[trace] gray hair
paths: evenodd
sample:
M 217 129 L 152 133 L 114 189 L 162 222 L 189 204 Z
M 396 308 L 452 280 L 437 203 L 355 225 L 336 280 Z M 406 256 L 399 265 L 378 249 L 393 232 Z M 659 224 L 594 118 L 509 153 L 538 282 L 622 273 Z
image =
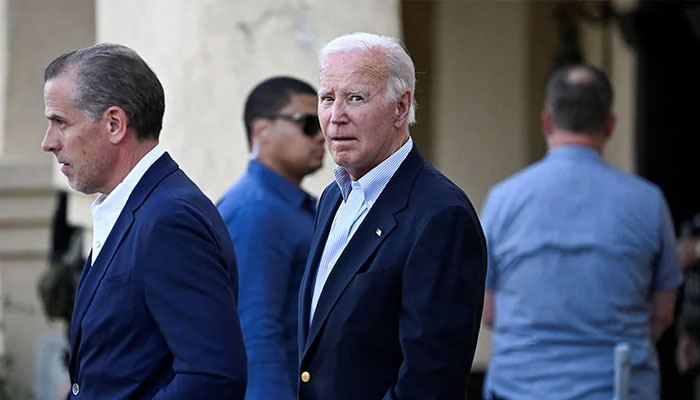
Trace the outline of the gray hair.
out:
M 329 42 L 320 51 L 319 58 L 321 66 L 327 56 L 334 53 L 353 51 L 381 50 L 385 54 L 387 75 L 386 80 L 386 100 L 392 102 L 398 101 L 402 94 L 409 90 L 412 95 L 412 102 L 409 109 L 408 122 L 409 126 L 416 123 L 415 112 L 417 105 L 415 101 L 415 68 L 412 60 L 404 46 L 397 38 L 362 32 L 357 32 L 338 37 Z
M 75 73 L 76 86 L 72 101 L 74 106 L 87 112 L 88 117 L 94 122 L 100 119 L 105 110 L 112 106 L 117 106 L 124 110 L 128 118 L 128 125 L 135 129 L 137 140 L 158 139 L 161 130 L 165 105 L 163 88 L 157 77 L 147 64 L 134 50 L 118 44 L 102 43 L 61 55 L 47 66 L 44 73 L 45 82 L 64 74 Z

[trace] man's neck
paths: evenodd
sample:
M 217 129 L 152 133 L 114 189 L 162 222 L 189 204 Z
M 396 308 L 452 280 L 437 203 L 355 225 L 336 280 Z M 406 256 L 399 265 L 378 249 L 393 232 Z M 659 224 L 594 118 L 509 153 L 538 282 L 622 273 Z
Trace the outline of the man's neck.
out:
M 394 154 L 409 141 L 409 136 L 407 126 L 405 129 L 402 129 L 402 133 L 396 137 L 393 143 L 390 147 L 389 152 L 382 158 L 376 161 L 372 166 L 361 169 L 355 170 L 356 169 L 351 170 L 347 168 L 345 168 L 351 178 L 352 181 L 357 181 L 361 178 L 367 173 L 376 167 Z
M 596 134 L 578 133 L 563 131 L 559 131 L 552 134 L 547 138 L 549 148 L 554 149 L 567 146 L 581 146 L 590 148 L 602 155 L 606 138 L 604 135 L 595 133 Z
M 275 172 L 299 188 L 304 177 L 305 176 L 299 176 L 286 170 L 274 162 L 258 155 L 254 160 Z
M 143 157 L 147 154 L 158 144 L 158 140 L 149 140 L 142 142 L 137 142 L 134 146 L 129 149 L 124 149 L 119 156 L 117 166 L 115 167 L 114 174 L 115 179 L 110 186 L 109 191 L 102 192 L 104 195 L 108 195 L 120 184 Z

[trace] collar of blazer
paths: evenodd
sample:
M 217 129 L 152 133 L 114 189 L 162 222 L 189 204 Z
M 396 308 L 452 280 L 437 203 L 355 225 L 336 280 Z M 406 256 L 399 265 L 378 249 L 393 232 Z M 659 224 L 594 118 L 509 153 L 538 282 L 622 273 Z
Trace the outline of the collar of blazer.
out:
M 320 229 L 319 234 L 314 236 L 311 246 L 311 252 L 302 285 L 300 321 L 301 333 L 300 340 L 306 339 L 301 358 L 305 356 L 336 302 L 353 277 L 379 245 L 386 239 L 397 224 L 395 214 L 406 208 L 416 176 L 426 163 L 415 146 L 391 179 L 337 260 L 325 284 L 317 305 L 310 328 L 308 323 L 311 294 L 318 265 L 337 209 L 341 199 L 340 188 L 333 182 L 321 200 L 316 230 Z M 377 229 L 381 230 L 381 236 L 376 233 Z
M 71 370 L 77 355 L 78 340 L 81 322 L 92 301 L 93 297 L 107 270 L 116 251 L 133 223 L 135 211 L 139 208 L 161 180 L 179 168 L 167 152 L 150 167 L 138 183 L 130 195 L 128 200 L 106 240 L 104 246 L 92 266 L 89 265 L 90 255 L 83 270 L 76 294 L 75 305 L 71 322 L 70 338 L 72 347 Z

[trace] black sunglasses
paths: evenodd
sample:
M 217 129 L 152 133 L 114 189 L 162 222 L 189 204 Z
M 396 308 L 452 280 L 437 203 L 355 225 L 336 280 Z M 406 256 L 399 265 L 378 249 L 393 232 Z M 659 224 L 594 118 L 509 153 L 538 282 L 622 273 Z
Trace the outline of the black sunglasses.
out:
M 272 114 L 264 115 L 263 118 L 268 118 L 272 119 L 277 118 L 284 119 L 296 122 L 301 124 L 302 132 L 307 136 L 312 137 L 316 135 L 321 129 L 319 120 L 317 115 L 313 114 L 295 113 L 291 114 Z

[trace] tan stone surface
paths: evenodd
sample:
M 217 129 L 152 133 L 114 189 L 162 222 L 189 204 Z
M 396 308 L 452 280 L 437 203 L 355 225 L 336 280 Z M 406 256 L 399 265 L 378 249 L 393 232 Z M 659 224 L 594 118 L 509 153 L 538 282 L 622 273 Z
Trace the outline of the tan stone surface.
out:
M 243 103 L 248 92 L 260 81 L 276 75 L 290 75 L 304 79 L 317 86 L 317 51 L 323 44 L 339 34 L 362 30 L 393 35 L 399 35 L 399 8 L 397 0 L 362 0 L 351 3 L 336 1 L 263 0 L 254 2 L 163 0 L 144 2 L 137 0 L 119 1 L 97 0 L 98 40 L 123 43 L 137 50 L 153 68 L 165 87 L 166 109 L 162 142 L 189 175 L 215 202 L 244 171 L 247 160 L 247 147 L 242 119 Z M 323 170 L 305 181 L 305 186 L 316 195 L 331 181 L 332 160 L 327 156 Z M 115 14 L 123 14 L 127 14 L 120 25 L 111 23 Z
M 7 50 L 8 54 L 7 78 L 6 105 L 6 125 L 4 154 L 41 154 L 40 143 L 47 125 L 43 117 L 43 69 L 55 57 L 74 48 L 91 44 L 94 39 L 94 9 L 92 2 L 84 0 L 6 0 L 8 5 L 7 18 L 1 24 L 7 26 L 8 32 Z
M 18 191 L 23 192 L 37 190 L 44 190 L 52 187 L 52 161 L 48 156 L 42 155 L 24 156 L 20 155 L 0 156 L 0 191 L 5 192 L 14 192 Z
M 30 399 L 35 369 L 35 354 L 38 335 L 57 328 L 48 325 L 40 306 L 36 289 L 38 276 L 47 267 L 47 258 L 50 245 L 50 223 L 54 210 L 55 192 L 51 186 L 51 171 L 46 159 L 19 157 L 0 157 L 0 352 L 12 360 L 7 373 L 14 399 Z
M 627 172 L 637 172 L 635 157 L 636 136 L 635 125 L 635 104 L 636 94 L 635 90 L 636 68 L 636 56 L 633 51 L 623 40 L 618 29 L 609 29 L 612 39 L 612 64 L 609 72 L 611 81 L 615 91 L 615 102 L 612 108 L 617 117 L 617 125 L 612 137 L 605 150 L 605 159 L 613 166 Z
M 0 260 L 0 298 L 2 305 L 1 325 L 5 338 L 5 350 L 12 362 L 9 375 L 10 388 L 14 399 L 30 399 L 35 371 L 35 353 L 38 337 L 44 332 L 63 332 L 63 325 L 59 323 L 49 323 L 45 317 L 36 290 L 38 278 L 46 267 L 45 258 L 37 258 L 11 261 L 5 260 Z
M 599 23 L 589 22 L 580 24 L 582 47 L 584 51 L 584 58 L 589 62 L 607 73 L 615 92 L 613 110 L 617 116 L 617 124 L 612 136 L 605 149 L 604 156 L 605 160 L 614 167 L 627 172 L 632 172 L 636 171 L 634 155 L 635 138 L 634 123 L 634 115 L 636 60 L 633 50 L 622 40 L 620 29 L 612 23 L 606 29 Z M 624 9 L 634 7 L 634 1 L 616 1 L 614 6 Z
M 30 197 L 19 195 L 4 195 L 0 204 L 0 226 L 5 225 L 17 226 L 20 225 L 32 225 L 37 223 L 46 224 L 53 216 L 53 212 L 55 205 L 55 201 L 52 190 L 45 196 L 34 196 Z
M 0 0 L 0 101 L 0 352 L 10 356 L 12 363 L 8 370 L 12 397 L 18 399 L 31 399 L 38 337 L 44 333 L 55 332 L 57 326 L 48 324 L 39 305 L 36 289 L 38 276 L 45 269 L 50 241 L 50 219 L 53 213 L 55 163 L 52 156 L 42 154 L 40 146 L 46 126 L 43 102 L 43 70 L 50 60 L 64 52 L 91 44 L 94 40 L 94 8 L 92 0 Z
M 434 68 L 439 73 L 433 79 L 433 102 L 434 140 L 433 153 L 436 166 L 466 192 L 479 210 L 486 194 L 492 185 L 526 165 L 529 160 L 528 154 L 527 78 L 527 45 L 526 4 L 509 2 L 440 2 L 436 8 Z
M 3 154 L 5 145 L 6 117 L 6 108 L 7 98 L 2 94 L 6 93 L 7 85 L 7 66 L 9 63 L 9 55 L 7 49 L 8 39 L 7 30 L 3 28 L 4 29 L 0 29 L 0 154 Z M 7 12 L 8 0 L 0 0 L 0 23 L 7 20 Z

